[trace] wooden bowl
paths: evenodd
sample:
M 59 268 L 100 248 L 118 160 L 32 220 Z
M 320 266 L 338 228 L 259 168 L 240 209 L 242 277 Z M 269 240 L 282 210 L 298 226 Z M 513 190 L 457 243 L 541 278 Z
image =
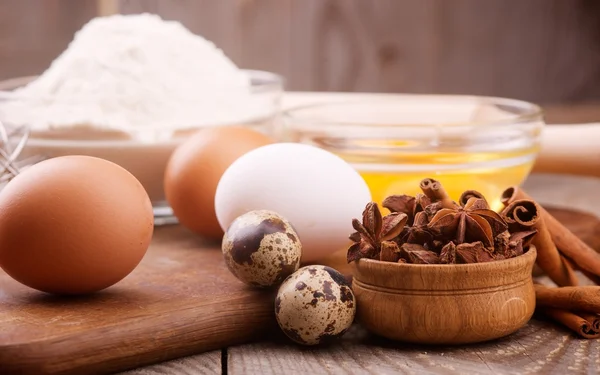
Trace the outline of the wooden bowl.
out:
M 535 295 L 532 277 L 532 270 L 536 257 L 536 250 L 532 245 L 527 252 L 520 256 L 506 260 L 475 264 L 441 265 L 402 264 L 366 259 L 361 259 L 354 264 L 353 290 L 357 301 L 357 318 L 361 324 L 374 334 L 398 341 L 427 344 L 460 344 L 482 342 L 506 336 L 516 331 L 527 323 L 533 315 L 535 307 Z

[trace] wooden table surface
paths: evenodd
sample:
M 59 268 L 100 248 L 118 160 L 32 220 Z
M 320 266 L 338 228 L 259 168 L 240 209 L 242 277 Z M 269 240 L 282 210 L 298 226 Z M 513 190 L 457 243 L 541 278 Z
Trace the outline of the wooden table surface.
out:
M 558 325 L 534 319 L 526 326 L 509 337 L 488 343 L 455 347 L 432 347 L 401 344 L 373 337 L 356 324 L 337 344 L 323 348 L 303 348 L 293 344 L 281 335 L 266 338 L 259 342 L 227 348 L 125 372 L 120 375 L 194 374 L 380 374 L 585 374 L 600 372 L 600 340 L 580 340 Z M 600 189 L 600 179 L 537 174 L 529 177 L 524 187 L 539 203 L 584 210 L 600 216 L 600 200 L 596 197 Z M 573 106 L 547 107 L 547 123 L 572 123 L 600 121 L 600 106 Z M 318 97 L 311 95 L 307 97 L 286 98 L 284 106 Z
M 509 337 L 488 343 L 455 347 L 431 347 L 397 343 L 374 337 L 356 324 L 337 344 L 328 347 L 310 348 L 299 347 L 277 333 L 259 342 L 227 348 L 125 372 L 120 375 L 147 375 L 170 374 L 175 375 L 204 374 L 370 374 L 585 374 L 600 372 L 600 340 L 583 340 L 575 338 L 569 331 L 555 324 L 533 319 L 526 326 Z M 523 187 L 541 203 L 588 211 L 600 216 L 600 200 L 594 198 L 600 190 L 600 179 L 545 175 L 532 175 Z

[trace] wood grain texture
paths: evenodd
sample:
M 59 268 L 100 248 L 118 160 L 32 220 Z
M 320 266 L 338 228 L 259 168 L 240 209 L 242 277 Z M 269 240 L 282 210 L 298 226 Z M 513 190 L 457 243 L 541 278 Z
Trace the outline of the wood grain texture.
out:
M 475 345 L 437 347 L 411 344 L 403 344 L 373 336 L 356 324 L 338 343 L 328 347 L 312 348 L 302 348 L 290 343 L 283 338 L 265 343 L 259 343 L 229 348 L 228 371 L 229 375 L 248 374 L 316 374 L 424 374 L 428 375 L 489 374 L 515 375 L 536 374 L 587 374 L 600 372 L 600 340 L 576 340 L 567 330 L 546 321 L 534 319 L 514 334 L 502 339 Z
M 292 74 L 292 52 L 296 47 L 290 43 L 291 27 L 291 20 L 293 16 L 292 0 L 238 0 L 239 12 L 236 13 L 237 18 L 232 21 L 238 28 L 241 39 L 241 57 L 238 64 L 243 68 L 271 71 L 281 75 L 289 81 Z
M 222 368 L 221 359 L 222 351 L 212 351 L 203 354 L 186 357 L 164 362 L 159 364 L 139 368 L 119 373 L 121 375 L 163 375 L 167 374 L 188 375 L 201 375 L 222 374 Z
M 417 2 L 406 0 L 381 0 L 374 2 L 327 0 L 293 1 L 291 36 L 292 49 L 290 88 L 296 90 L 329 91 L 423 92 L 481 94 L 513 97 L 542 102 L 557 102 L 597 98 L 600 93 L 597 83 L 600 78 L 600 60 L 598 7 L 590 1 L 563 2 L 559 0 L 533 0 L 514 4 L 499 0 L 486 1 L 464 0 L 449 2 L 441 0 L 426 0 Z
M 237 62 L 266 70 L 261 60 L 266 50 L 283 49 L 289 57 L 280 61 L 289 67 L 272 68 L 279 72 L 288 71 L 289 88 L 293 90 L 462 93 L 507 96 L 543 102 L 571 101 L 599 97 L 600 61 L 600 36 L 598 32 L 598 7 L 590 0 L 580 0 L 568 3 L 558 0 L 534 0 L 512 4 L 499 0 L 486 1 L 464 0 L 449 2 L 441 0 L 426 0 L 417 2 L 406 0 L 379 0 L 375 2 L 328 0 L 283 1 L 279 2 L 229 0 L 240 8 L 251 9 L 255 11 L 242 13 L 242 20 L 253 14 L 285 14 L 272 8 L 291 9 L 289 13 L 289 33 L 283 32 L 280 19 L 264 19 L 275 26 L 270 39 L 246 39 L 246 34 L 254 35 L 255 23 L 240 22 L 242 45 L 255 53 Z M 193 1 L 178 3 L 179 12 L 185 12 Z M 261 28 L 270 27 L 261 22 Z
M 77 30 L 98 11 L 111 13 L 116 9 L 127 14 L 145 12 L 157 13 L 165 18 L 180 21 L 192 31 L 212 40 L 241 67 L 273 71 L 285 75 L 290 90 L 483 94 L 519 98 L 545 103 L 586 101 L 600 97 L 600 6 L 596 0 L 531 0 L 513 3 L 500 0 L 457 0 L 450 2 L 442 0 L 379 0 L 366 3 L 361 0 L 130 0 L 92 1 L 49 0 L 39 4 L 34 0 L 13 1 L 0 0 L 0 79 L 40 73 L 67 44 Z
M 387 338 L 407 342 L 430 344 L 467 344 L 486 341 L 506 336 L 518 330 L 531 319 L 535 306 L 535 296 L 531 275 L 536 256 L 535 247 L 531 246 L 524 255 L 501 261 L 460 265 L 436 265 L 404 264 L 367 259 L 361 259 L 354 264 L 352 288 L 356 297 L 358 322 L 371 332 Z
M 558 209 L 550 207 L 546 209 L 550 214 L 560 222 L 568 225 L 569 230 L 594 250 L 600 253 L 600 221 L 597 216 L 583 211 L 570 210 L 566 209 Z
M 149 0 L 121 0 L 119 10 L 122 14 L 133 14 L 147 12 L 157 14 L 167 20 L 178 20 L 191 31 L 213 42 L 226 53 L 229 58 L 239 64 L 241 57 L 241 46 L 243 42 L 241 32 L 237 23 L 238 13 L 240 9 L 238 1 L 230 0 L 221 1 L 203 0 L 197 0 L 191 1 L 187 0 L 173 1 Z
M 96 12 L 97 16 L 108 16 L 116 14 L 120 13 L 119 12 L 119 0 L 96 0 L 96 7 L 97 11 Z
M 181 22 L 192 31 L 212 41 L 220 48 L 239 66 L 245 69 L 254 69 L 270 71 L 288 78 L 291 74 L 290 67 L 293 47 L 290 43 L 291 9 L 292 0 L 248 0 L 192 1 L 186 0 L 174 2 L 169 2 L 157 0 L 120 0 L 120 12 L 124 14 L 132 14 L 146 12 L 158 14 L 163 18 L 177 20 Z
M 434 84 L 432 75 L 434 64 L 432 44 L 435 36 L 431 26 L 434 22 L 435 12 L 434 1 L 381 0 L 374 2 L 321 0 L 293 1 L 291 44 L 295 46 L 292 52 L 293 67 L 290 82 L 294 90 L 329 91 L 366 91 L 389 92 L 400 91 L 429 92 Z
M 438 1 L 439 9 L 438 38 L 442 42 L 438 51 L 438 65 L 436 72 L 439 76 L 439 92 L 457 91 L 480 94 L 490 90 L 501 96 L 520 98 L 544 102 L 554 102 L 567 101 L 584 96 L 598 97 L 599 89 L 589 83 L 599 77 L 600 69 L 597 64 L 600 58 L 598 46 L 598 9 L 589 1 L 564 2 L 559 0 L 533 0 L 522 2 L 517 6 L 504 1 L 492 1 L 462 0 L 451 2 Z
M 542 174 L 531 174 L 523 184 L 523 189 L 529 193 L 534 199 L 545 207 L 554 207 L 564 209 L 579 210 L 600 217 L 600 200 L 596 198 L 597 192 L 600 191 L 600 178 L 564 175 Z
M 80 0 L 75 2 L 62 0 L 48 0 L 44 1 L 30 0 L 13 1 L 9 0 L 0 0 L 0 79 L 6 79 L 14 77 L 38 74 L 42 73 L 57 56 L 64 50 L 72 39 L 74 33 L 96 14 L 96 0 Z
M 582 340 L 575 337 L 571 331 L 541 317 L 535 317 L 522 328 L 513 334 L 504 338 L 474 345 L 437 346 L 400 343 L 373 335 L 357 324 L 338 342 L 325 347 L 307 348 L 293 344 L 282 335 L 273 335 L 269 341 L 228 348 L 228 373 L 232 375 L 241 374 L 357 374 L 437 374 L 441 375 L 476 374 L 486 375 L 565 374 L 587 374 L 600 372 L 600 340 Z M 539 282 L 548 283 L 549 279 L 539 278 Z M 585 277 L 579 275 L 585 285 Z
M 79 298 L 58 298 L 29 289 L 15 282 L 4 273 L 0 275 L 0 374 L 71 374 L 107 373 L 221 348 L 260 337 L 274 325 L 273 293 L 249 288 L 234 278 L 224 265 L 221 252 L 217 246 L 201 242 L 193 235 L 179 227 L 157 228 L 151 247 L 139 267 L 120 283 L 97 294 Z
M 586 102 L 568 105 L 569 104 L 555 105 L 548 105 L 543 107 L 545 121 L 549 124 L 575 124 L 600 122 L 600 102 L 596 101 L 592 102 Z

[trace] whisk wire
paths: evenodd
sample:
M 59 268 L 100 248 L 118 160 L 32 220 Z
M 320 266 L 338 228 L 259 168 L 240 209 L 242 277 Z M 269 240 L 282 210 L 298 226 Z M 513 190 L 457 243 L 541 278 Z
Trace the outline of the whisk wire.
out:
M 28 127 L 22 126 L 9 129 L 8 130 L 0 120 L 0 183 L 5 183 L 9 181 L 21 172 L 21 169 L 36 162 L 38 158 L 29 158 L 19 161 L 17 161 L 25 146 L 30 134 Z M 15 145 L 16 138 L 18 140 Z

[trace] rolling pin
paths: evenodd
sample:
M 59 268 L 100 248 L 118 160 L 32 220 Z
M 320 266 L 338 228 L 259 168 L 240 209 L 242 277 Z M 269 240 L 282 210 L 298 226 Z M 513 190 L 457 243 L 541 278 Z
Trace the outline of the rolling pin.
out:
M 597 177 L 600 178 L 600 123 L 591 123 L 593 124 L 546 125 L 542 136 L 541 149 L 533 168 L 532 173 L 547 173 L 566 174 Z

